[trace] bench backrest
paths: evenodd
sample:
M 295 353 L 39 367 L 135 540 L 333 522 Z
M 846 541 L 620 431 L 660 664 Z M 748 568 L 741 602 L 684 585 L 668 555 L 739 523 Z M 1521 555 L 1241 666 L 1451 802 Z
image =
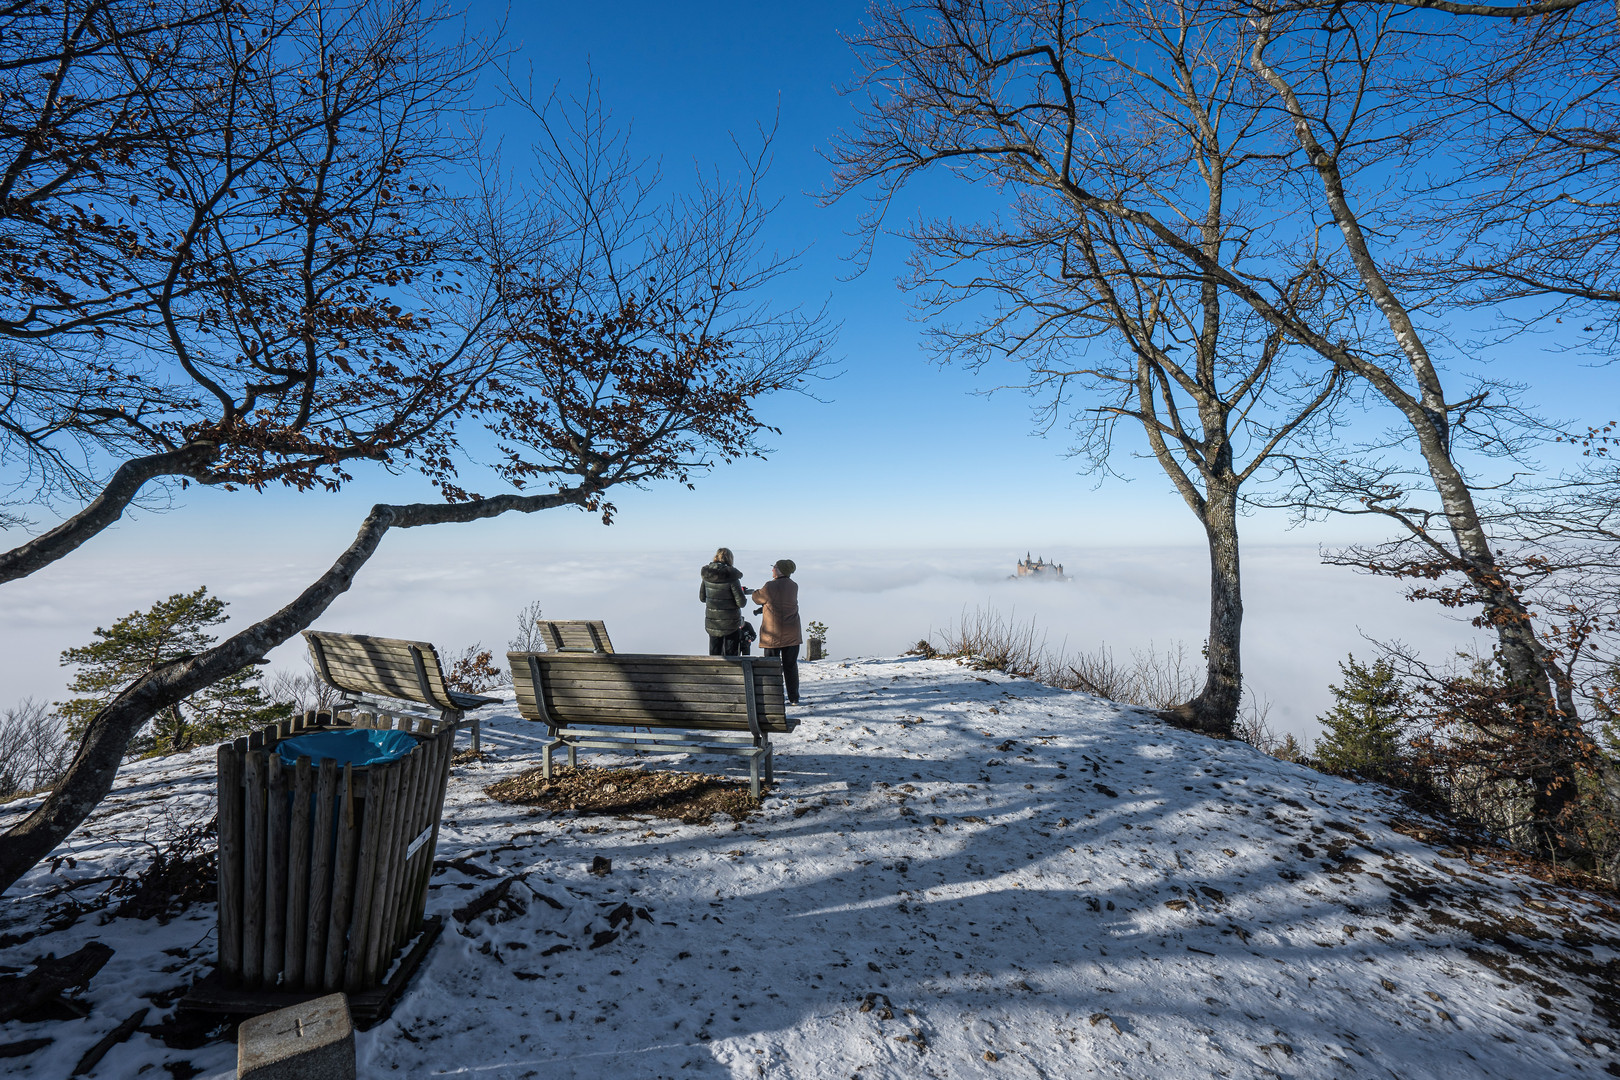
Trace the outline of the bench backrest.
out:
M 785 733 L 797 726 L 797 720 L 787 718 L 780 658 L 564 652 L 531 653 L 513 652 L 507 654 L 521 716 L 559 728 L 608 724 L 695 729 L 751 731 L 749 690 L 752 694 L 752 715 L 761 732 Z
M 614 653 L 614 649 L 602 620 L 573 620 L 569 621 L 541 620 L 537 624 L 548 651 L 580 651 Z
M 449 696 L 439 657 L 433 645 L 425 642 L 308 630 L 304 632 L 316 670 L 327 683 L 349 694 L 369 694 L 411 701 L 444 709 L 456 709 Z

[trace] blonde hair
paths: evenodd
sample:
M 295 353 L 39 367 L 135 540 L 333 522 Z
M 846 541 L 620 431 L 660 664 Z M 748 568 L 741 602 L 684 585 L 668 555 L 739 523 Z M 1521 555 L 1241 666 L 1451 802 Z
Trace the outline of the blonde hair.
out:
M 714 556 L 714 561 L 723 563 L 728 566 L 734 566 L 734 556 L 732 550 L 726 547 L 719 547 Z

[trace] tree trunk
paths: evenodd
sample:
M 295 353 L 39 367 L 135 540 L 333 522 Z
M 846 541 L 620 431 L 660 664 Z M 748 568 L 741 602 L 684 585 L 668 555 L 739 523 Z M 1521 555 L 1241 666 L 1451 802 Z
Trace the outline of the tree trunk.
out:
M 330 568 L 288 605 L 197 656 L 163 665 L 138 679 L 92 717 L 69 769 L 37 810 L 0 837 L 0 893 L 4 892 L 60 844 L 89 816 L 110 790 L 131 738 L 155 715 L 250 664 L 312 624 L 351 583 L 389 529 L 478 520 L 511 511 L 528 512 L 584 502 L 589 493 L 582 489 L 565 489 L 556 493 L 530 496 L 509 495 L 457 504 L 375 505 L 354 540 Z
M 1567 850 L 1560 833 L 1577 794 L 1576 768 L 1582 735 L 1574 715 L 1566 715 L 1556 699 L 1548 651 L 1536 633 L 1529 610 L 1501 572 L 1470 491 L 1439 440 L 1419 440 L 1465 567 L 1464 573 L 1485 599 L 1483 624 L 1494 629 L 1497 639 L 1497 654 L 1508 683 L 1520 690 L 1522 715 L 1516 718 L 1518 735 L 1535 762 L 1530 775 L 1536 846 L 1553 857 Z
M 1195 698 L 1162 714 L 1174 724 L 1214 736 L 1231 737 L 1234 728 L 1242 695 L 1241 634 L 1243 612 L 1236 504 L 1238 487 L 1210 484 L 1203 517 L 1210 559 L 1210 609 L 1204 686 Z

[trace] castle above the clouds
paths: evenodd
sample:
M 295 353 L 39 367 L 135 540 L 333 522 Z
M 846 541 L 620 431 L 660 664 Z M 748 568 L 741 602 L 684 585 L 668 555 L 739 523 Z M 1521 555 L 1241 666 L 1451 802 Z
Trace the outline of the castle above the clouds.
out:
M 1062 581 L 1069 580 L 1063 572 L 1062 564 L 1045 562 L 1044 557 L 1032 558 L 1027 552 L 1025 557 L 1016 564 L 1014 579 L 1033 579 Z

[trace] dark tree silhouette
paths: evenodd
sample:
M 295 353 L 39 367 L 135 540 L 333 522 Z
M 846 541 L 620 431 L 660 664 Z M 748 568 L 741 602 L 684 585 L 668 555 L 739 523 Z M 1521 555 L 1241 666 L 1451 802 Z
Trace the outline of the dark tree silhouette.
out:
M 79 504 L 61 523 L 0 555 L 0 581 L 17 579 L 58 560 L 104 530 L 155 485 L 340 487 L 355 460 L 403 464 L 438 477 L 450 420 L 499 361 L 488 332 L 500 275 L 462 240 L 446 184 L 453 165 L 476 152 L 453 130 L 488 48 L 455 40 L 447 16 L 412 0 L 318 0 L 314 3 L 70 0 L 64 5 L 11 5 L 0 13 L 0 460 L 12 473 L 11 503 Z

